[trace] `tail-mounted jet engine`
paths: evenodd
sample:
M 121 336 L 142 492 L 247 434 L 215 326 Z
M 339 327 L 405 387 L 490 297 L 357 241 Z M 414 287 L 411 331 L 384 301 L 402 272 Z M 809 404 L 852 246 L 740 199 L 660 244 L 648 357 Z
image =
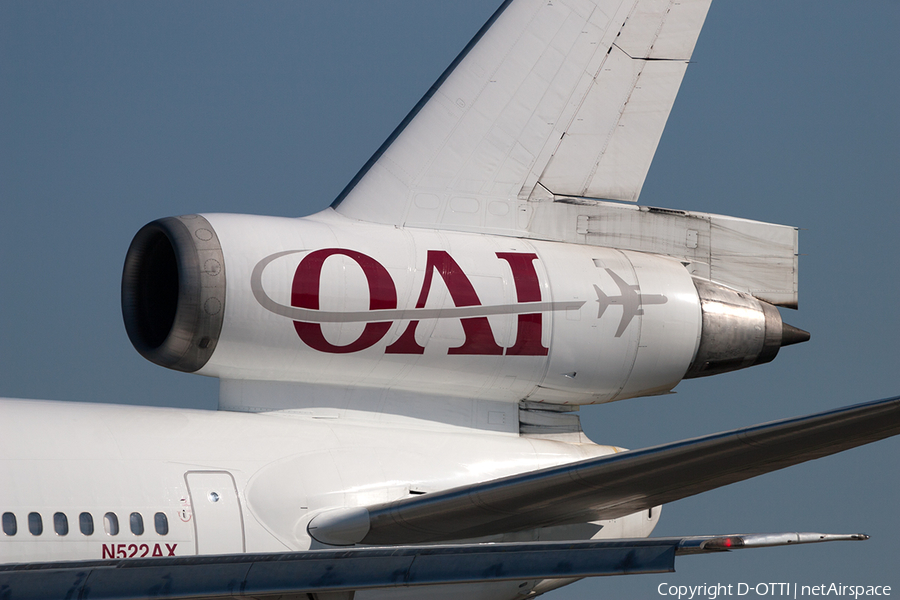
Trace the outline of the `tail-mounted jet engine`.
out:
M 148 224 L 137 233 L 126 256 L 122 287 L 123 316 L 130 340 L 143 357 L 168 368 L 230 379 L 279 381 L 380 388 L 498 400 L 586 404 L 667 392 L 683 378 L 705 376 L 772 361 L 781 346 L 807 340 L 809 334 L 783 323 L 776 308 L 745 293 L 691 276 L 680 261 L 664 256 L 592 246 L 357 223 L 328 211 L 303 219 L 216 214 L 165 218 Z

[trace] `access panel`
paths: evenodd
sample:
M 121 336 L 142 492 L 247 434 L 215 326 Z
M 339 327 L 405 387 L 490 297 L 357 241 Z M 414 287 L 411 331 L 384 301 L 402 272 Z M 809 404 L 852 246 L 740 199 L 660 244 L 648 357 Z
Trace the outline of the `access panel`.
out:
M 234 479 L 230 473 L 223 471 L 194 471 L 184 474 L 191 499 L 195 528 L 196 549 L 198 554 L 219 554 L 240 553 L 245 551 L 244 531 L 241 506 Z

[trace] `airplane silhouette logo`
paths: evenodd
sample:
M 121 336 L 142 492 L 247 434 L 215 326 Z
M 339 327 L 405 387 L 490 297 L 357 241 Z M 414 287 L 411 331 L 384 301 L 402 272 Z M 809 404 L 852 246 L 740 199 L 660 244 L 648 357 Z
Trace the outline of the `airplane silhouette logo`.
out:
M 667 303 L 667 296 L 659 294 L 641 294 L 639 284 L 630 285 L 610 269 L 606 267 L 606 271 L 617 285 L 621 294 L 617 296 L 607 296 L 595 283 L 594 288 L 598 296 L 597 301 L 599 305 L 598 314 L 598 320 L 610 305 L 621 305 L 623 309 L 622 316 L 615 337 L 621 337 L 634 317 L 635 316 L 644 314 L 643 305 L 659 305 Z

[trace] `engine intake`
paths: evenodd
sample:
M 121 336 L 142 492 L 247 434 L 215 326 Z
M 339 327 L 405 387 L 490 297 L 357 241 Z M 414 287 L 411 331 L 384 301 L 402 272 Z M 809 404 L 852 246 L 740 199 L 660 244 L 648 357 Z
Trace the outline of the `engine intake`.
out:
M 225 299 L 225 263 L 218 237 L 208 220 L 198 214 L 160 219 L 145 225 L 135 236 L 126 255 L 122 283 L 122 310 L 127 333 L 136 350 L 147 359 L 161 366 L 187 372 L 197 371 L 207 363 L 215 350 L 224 321 Z

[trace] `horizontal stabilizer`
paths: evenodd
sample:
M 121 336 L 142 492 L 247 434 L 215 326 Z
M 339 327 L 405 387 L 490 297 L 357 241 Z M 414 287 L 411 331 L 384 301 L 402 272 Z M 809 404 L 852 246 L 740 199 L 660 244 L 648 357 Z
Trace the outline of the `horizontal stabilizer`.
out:
M 725 551 L 729 549 L 754 546 L 753 540 L 764 539 L 772 542 L 759 546 L 866 538 L 858 535 L 792 534 L 701 536 L 576 542 L 483 544 L 326 550 L 290 553 L 246 554 L 215 556 L 191 556 L 163 559 L 154 558 L 10 565 L 0 567 L 0 588 L 4 597 L 19 600 L 46 600 L 52 598 L 89 598 L 97 600 L 152 598 L 178 599 L 185 598 L 230 599 L 236 597 L 268 597 L 347 592 L 381 588 L 598 576 L 673 572 L 675 555 Z
M 310 522 L 309 533 L 324 543 L 348 545 L 358 543 L 378 545 L 422 543 L 471 538 L 556 525 L 617 518 L 746 479 L 900 434 L 900 396 L 814 414 L 613 455 L 600 457 L 382 504 L 321 513 Z
M 556 196 L 550 196 L 539 202 L 530 202 L 530 208 L 534 212 L 524 235 L 532 238 L 666 255 L 681 261 L 692 276 L 715 282 L 752 295 L 773 305 L 796 308 L 798 304 L 798 230 L 794 227 L 714 214 Z

